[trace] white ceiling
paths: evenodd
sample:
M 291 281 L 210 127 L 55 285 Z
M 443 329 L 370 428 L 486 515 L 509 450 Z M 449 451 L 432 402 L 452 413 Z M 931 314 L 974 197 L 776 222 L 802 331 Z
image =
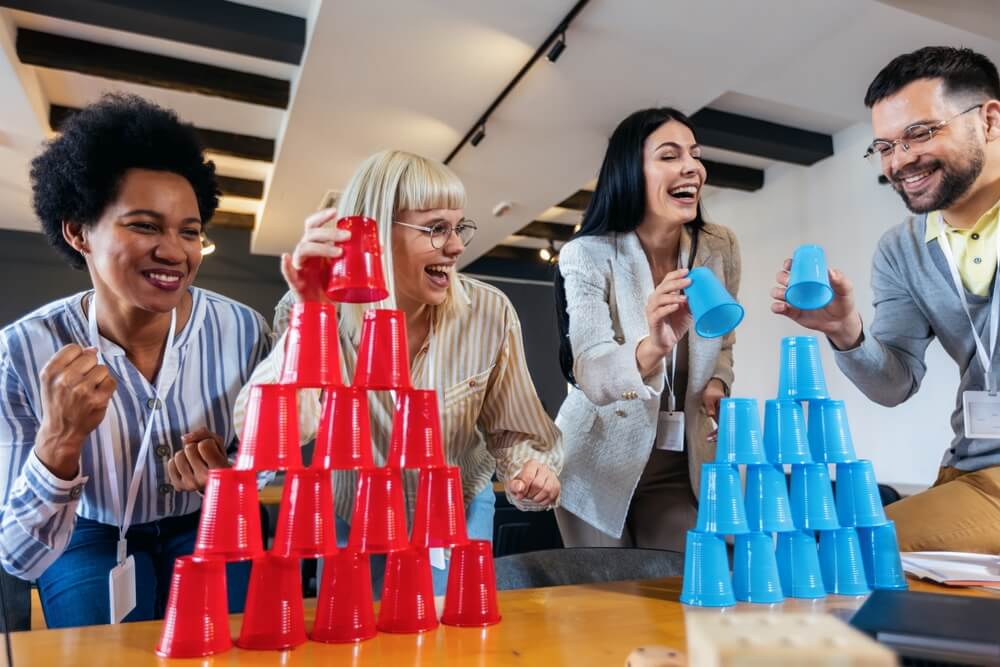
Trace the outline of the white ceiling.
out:
M 276 254 L 294 246 L 303 221 L 330 188 L 342 188 L 357 163 L 375 150 L 394 146 L 442 160 L 573 5 L 573 0 L 509 0 L 502 2 L 455 0 L 372 0 L 364 3 L 327 0 L 246 0 L 247 4 L 308 17 L 308 47 L 301 68 L 115 31 L 0 10 L 0 198 L 2 228 L 36 229 L 29 207 L 26 165 L 47 133 L 47 104 L 81 106 L 109 89 L 132 90 L 177 110 L 182 117 L 202 127 L 274 138 L 279 141 L 275 166 L 230 158 L 218 159 L 220 174 L 267 179 L 267 189 L 253 241 L 254 252 Z M 580 213 L 548 210 L 553 205 L 594 180 L 611 130 L 629 111 L 664 103 L 691 113 L 704 106 L 829 133 L 867 118 L 861 99 L 869 80 L 892 56 L 928 44 L 967 45 L 1000 62 L 996 22 L 993 2 L 966 0 L 959 11 L 947 14 L 920 0 L 754 0 L 592 0 L 569 29 L 567 48 L 556 65 L 540 60 L 494 114 L 479 147 L 465 146 L 452 165 L 466 183 L 470 201 L 467 214 L 479 222 L 480 231 L 464 258 L 468 262 L 536 218 L 575 224 Z M 287 112 L 237 102 L 22 66 L 13 50 L 15 24 L 292 80 L 294 97 Z M 769 161 L 711 149 L 710 158 L 767 169 Z M 490 211 L 502 199 L 514 202 L 510 214 L 495 219 Z

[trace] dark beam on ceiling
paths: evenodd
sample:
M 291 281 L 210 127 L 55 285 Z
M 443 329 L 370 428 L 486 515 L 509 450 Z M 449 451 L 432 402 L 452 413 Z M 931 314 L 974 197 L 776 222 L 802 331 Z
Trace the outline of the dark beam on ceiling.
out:
M 81 40 L 20 28 L 17 33 L 16 50 L 21 62 L 28 65 L 75 72 L 98 77 L 223 98 L 265 106 L 284 109 L 288 106 L 290 91 L 289 81 Z
M 706 184 L 715 187 L 733 189 L 749 192 L 753 192 L 762 188 L 764 184 L 765 175 L 763 170 L 726 163 L 720 163 L 707 160 L 703 160 L 707 175 Z
M 555 206 L 567 209 L 581 211 L 585 210 L 593 195 L 593 191 L 585 190 L 580 190 L 558 204 Z
M 691 117 L 699 144 L 703 145 L 756 156 L 774 160 L 808 166 L 833 154 L 833 143 L 830 135 L 801 129 L 708 108 L 704 108 Z
M 263 196 L 264 184 L 262 181 L 218 175 L 217 174 L 216 179 L 223 196 L 232 196 L 253 199 L 261 199 Z
M 271 162 L 274 154 L 274 140 L 252 136 L 199 128 L 194 128 L 205 149 L 218 154 L 246 159 Z M 51 104 L 49 115 L 49 123 L 53 131 L 58 131 L 67 118 L 78 112 L 79 109 Z
M 256 217 L 251 214 L 239 213 L 225 211 L 219 211 L 217 210 L 210 221 L 209 234 L 211 226 L 220 227 L 224 227 L 253 230 Z
M 543 221 L 534 221 L 515 233 L 518 235 L 564 242 L 569 240 L 573 234 L 574 226 L 565 224 L 547 222 Z
M 0 6 L 46 16 L 144 35 L 266 59 L 299 65 L 304 48 L 307 22 L 303 18 L 237 3 L 214 0 L 207 2 L 166 0 L 0 0 Z
M 465 267 L 461 272 L 476 275 L 535 281 L 553 282 L 556 266 L 541 259 L 537 250 L 528 249 L 501 245 L 494 248 Z

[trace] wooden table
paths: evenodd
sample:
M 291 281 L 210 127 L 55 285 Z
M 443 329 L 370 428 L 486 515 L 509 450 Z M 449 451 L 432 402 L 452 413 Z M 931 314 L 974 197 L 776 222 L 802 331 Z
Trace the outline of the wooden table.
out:
M 458 665 L 466 667 L 541 665 L 545 666 L 602 667 L 622 665 L 630 650 L 641 645 L 657 644 L 685 649 L 684 613 L 719 613 L 712 610 L 686 610 L 678 601 L 681 583 L 679 578 L 506 591 L 499 594 L 504 619 L 499 625 L 484 629 L 444 627 L 422 635 L 381 635 L 357 645 L 332 645 L 309 642 L 290 652 L 249 652 L 236 648 L 211 660 L 162 660 L 154 654 L 162 623 L 152 622 L 18 633 L 12 634 L 15 664 L 69 667 L 73 665 L 244 665 L 360 665 L 397 666 Z M 784 610 L 828 612 L 847 618 L 865 599 L 832 596 L 820 601 L 790 600 L 780 607 Z M 943 587 L 923 582 L 911 582 L 912 590 L 980 595 L 989 593 Z M 314 600 L 306 600 L 307 629 L 312 624 Z M 233 616 L 231 626 L 234 637 L 238 635 L 241 616 Z M 738 605 L 734 611 L 762 608 L 758 605 Z

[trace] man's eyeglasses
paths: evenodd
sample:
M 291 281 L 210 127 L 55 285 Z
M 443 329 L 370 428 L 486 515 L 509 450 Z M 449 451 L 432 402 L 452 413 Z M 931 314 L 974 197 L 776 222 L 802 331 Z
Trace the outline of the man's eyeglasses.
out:
M 429 236 L 432 247 L 436 249 L 442 248 L 447 242 L 453 231 L 465 247 L 468 245 L 477 230 L 477 225 L 473 220 L 464 219 L 454 226 L 446 222 L 438 222 L 429 226 L 415 225 L 398 221 L 392 221 L 395 224 L 423 232 Z
M 891 157 L 896 145 L 900 146 L 904 152 L 909 152 L 912 145 L 928 142 L 934 137 L 935 133 L 947 126 L 951 121 L 969 112 L 981 108 L 983 104 L 979 103 L 964 110 L 945 120 L 932 124 L 924 124 L 920 123 L 908 126 L 903 132 L 900 138 L 892 141 L 880 139 L 873 141 L 864 154 L 864 158 L 876 166 L 881 166 L 882 161 Z

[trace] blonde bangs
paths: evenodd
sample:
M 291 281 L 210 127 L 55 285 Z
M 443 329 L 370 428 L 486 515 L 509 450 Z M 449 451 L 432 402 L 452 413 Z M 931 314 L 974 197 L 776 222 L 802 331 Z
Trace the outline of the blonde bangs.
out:
M 409 154 L 409 163 L 401 175 L 398 187 L 396 201 L 396 210 L 464 209 L 466 204 L 466 193 L 463 184 L 453 171 L 441 163 L 429 160 L 420 156 Z

